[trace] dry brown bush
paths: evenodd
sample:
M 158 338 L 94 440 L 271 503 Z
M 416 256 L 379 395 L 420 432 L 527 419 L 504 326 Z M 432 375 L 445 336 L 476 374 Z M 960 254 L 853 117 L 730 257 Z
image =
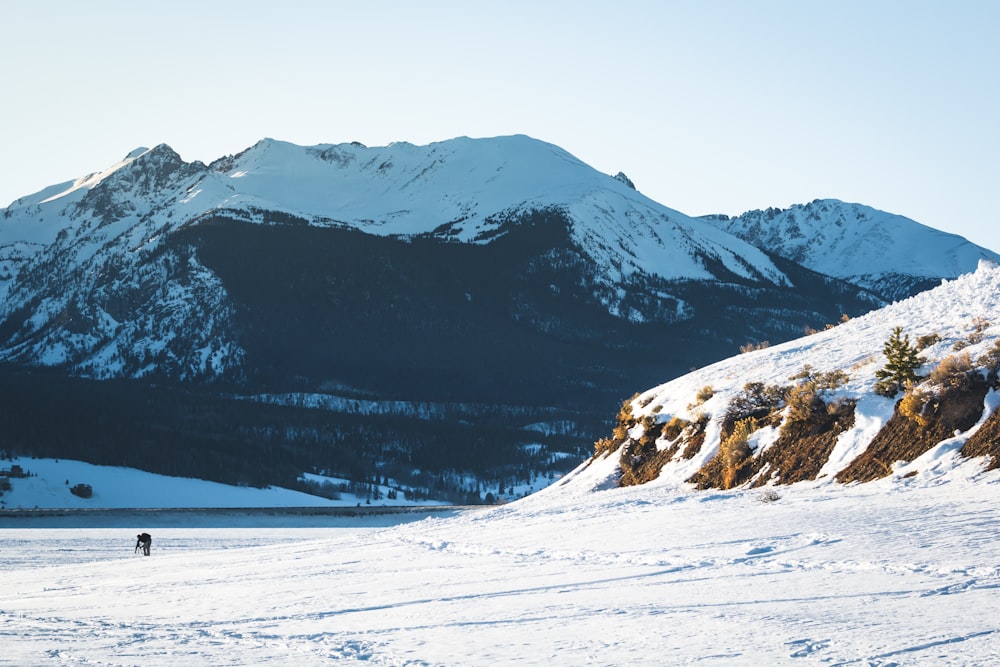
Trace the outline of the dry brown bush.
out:
M 935 332 L 933 333 L 919 336 L 916 341 L 916 349 L 918 352 L 926 349 L 941 341 L 941 336 Z
M 675 415 L 664 425 L 662 433 L 664 438 L 667 440 L 672 441 L 679 437 L 683 430 L 689 426 L 692 423 Z
M 929 412 L 933 412 L 936 394 L 926 386 L 916 386 L 910 388 L 899 402 L 897 408 L 900 415 L 907 418 L 923 427 L 927 427 L 930 423 L 931 416 Z
M 732 434 L 721 442 L 717 456 L 722 461 L 722 488 L 729 489 L 737 485 L 741 480 L 741 472 L 752 455 L 752 451 L 748 444 L 749 438 L 758 427 L 757 421 L 752 417 L 740 420 L 736 423 Z

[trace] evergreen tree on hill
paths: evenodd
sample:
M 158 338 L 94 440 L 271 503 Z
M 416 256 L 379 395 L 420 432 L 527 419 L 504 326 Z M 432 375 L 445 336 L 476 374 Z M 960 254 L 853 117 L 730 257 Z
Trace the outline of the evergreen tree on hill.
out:
M 884 396 L 892 398 L 907 386 L 921 379 L 915 371 L 921 366 L 922 362 L 915 347 L 911 343 L 908 335 L 902 334 L 902 327 L 896 326 L 883 347 L 883 353 L 887 360 L 885 366 L 875 371 L 875 375 L 878 381 L 875 387 L 876 392 Z

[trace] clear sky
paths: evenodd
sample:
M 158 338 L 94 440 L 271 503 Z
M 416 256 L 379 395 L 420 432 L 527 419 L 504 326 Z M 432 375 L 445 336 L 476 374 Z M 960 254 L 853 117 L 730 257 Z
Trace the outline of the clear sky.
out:
M 1000 251 L 1000 232 L 993 197 L 1000 187 L 1000 2 L 993 0 L 913 0 L 467 1 L 255 1 L 87 2 L 36 0 L 0 4 L 0 206 L 47 186 L 105 168 L 137 147 L 168 143 L 187 160 L 211 161 L 269 137 L 306 145 L 360 141 L 372 147 L 402 140 L 422 144 L 463 135 L 477 137 L 522 133 L 559 145 L 602 172 L 624 171 L 649 197 L 690 215 L 739 212 L 832 197 L 901 214 Z

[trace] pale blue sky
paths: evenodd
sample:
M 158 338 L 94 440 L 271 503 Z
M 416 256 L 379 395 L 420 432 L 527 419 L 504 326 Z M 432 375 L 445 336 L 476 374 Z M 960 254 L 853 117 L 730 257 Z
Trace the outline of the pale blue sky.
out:
M 421 144 L 463 135 L 477 137 L 522 133 L 559 145 L 603 172 L 625 171 L 646 195 L 690 215 L 739 212 L 833 197 L 898 213 L 1000 251 L 1000 233 L 993 197 L 1000 188 L 1000 2 L 992 0 L 749 0 L 550 2 L 393 1 L 343 2 L 62 2 L 40 0 L 0 4 L 0 46 L 0 206 L 51 184 L 105 168 L 137 147 L 168 143 L 186 159 L 207 161 L 239 151 L 266 136 L 306 144 L 360 141 L 371 146 L 403 140 Z

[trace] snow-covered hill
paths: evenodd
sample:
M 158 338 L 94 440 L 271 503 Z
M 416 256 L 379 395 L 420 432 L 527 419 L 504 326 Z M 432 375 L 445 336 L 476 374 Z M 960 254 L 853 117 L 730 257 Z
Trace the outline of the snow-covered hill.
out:
M 738 485 L 779 484 L 802 479 L 825 483 L 890 477 L 945 478 L 972 456 L 976 467 L 1000 463 L 992 458 L 999 452 L 997 374 L 1000 363 L 1000 267 L 984 260 L 977 271 L 811 336 L 729 358 L 640 393 L 625 404 L 618 433 L 602 443 L 591 465 L 617 480 L 636 483 L 655 477 L 655 483 L 681 487 L 692 481 L 705 486 L 725 486 L 722 468 L 729 464 Z M 888 364 L 882 350 L 897 326 L 920 354 L 919 383 L 904 392 L 878 392 L 876 372 Z M 736 422 L 753 417 L 744 457 L 724 464 L 720 448 L 736 429 Z M 901 409 L 896 402 L 904 398 L 913 401 Z
M 998 253 L 977 246 L 962 237 L 928 227 L 905 217 L 877 210 L 867 206 L 826 199 L 781 209 L 753 210 L 736 217 L 708 216 L 704 219 L 760 248 L 797 262 L 817 272 L 846 280 L 892 301 L 933 285 L 942 278 L 954 278 L 971 270 L 979 259 L 1000 260 Z

